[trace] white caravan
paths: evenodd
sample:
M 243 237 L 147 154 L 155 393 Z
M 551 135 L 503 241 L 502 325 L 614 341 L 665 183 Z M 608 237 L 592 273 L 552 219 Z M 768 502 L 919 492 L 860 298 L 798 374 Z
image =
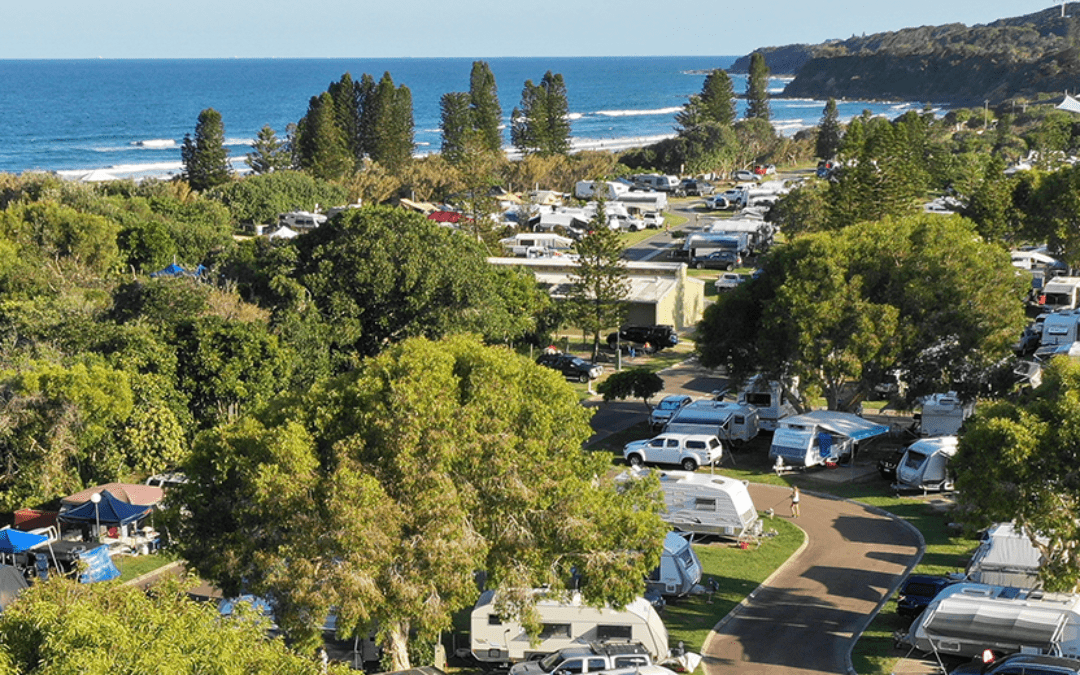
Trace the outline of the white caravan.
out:
M 570 249 L 574 243 L 572 239 L 552 233 L 518 233 L 511 237 L 501 239 L 500 243 L 506 251 L 515 256 L 524 257 L 541 257 Z
M 987 530 L 982 542 L 975 552 L 966 570 L 967 580 L 977 583 L 1033 589 L 1039 587 L 1038 572 L 1042 564 L 1042 554 L 1025 534 L 1015 529 L 1013 523 L 997 523 Z
M 659 615 L 648 601 L 639 597 L 621 610 L 594 607 L 584 604 L 580 593 L 572 593 L 568 600 L 543 596 L 544 590 L 534 591 L 539 597 L 535 606 L 542 625 L 541 631 L 534 641 L 515 618 L 499 616 L 496 591 L 488 590 L 481 594 L 471 614 L 471 653 L 480 662 L 504 664 L 528 660 L 569 646 L 607 640 L 632 640 L 642 643 L 655 661 L 664 661 L 670 654 L 667 631 Z
M 668 209 L 668 195 L 664 192 L 643 192 L 631 191 L 619 196 L 618 201 L 628 206 L 628 208 L 635 207 L 643 212 L 659 212 Z
M 1076 658 L 1080 656 L 1080 596 L 1074 594 L 1048 593 L 1034 590 L 966 583 L 960 583 L 944 588 L 916 620 L 901 641 L 925 653 L 955 657 L 974 657 L 989 649 L 1000 655 L 1019 652 L 1050 654 Z
M 574 191 L 574 196 L 579 199 L 590 199 L 594 198 L 598 190 L 605 194 L 606 200 L 615 200 L 619 198 L 630 190 L 629 186 L 623 183 L 615 182 L 579 181 L 575 184 Z
M 963 403 L 956 392 L 934 394 L 922 399 L 922 407 L 919 417 L 919 433 L 923 436 L 933 436 L 954 435 L 959 432 L 965 420 L 974 413 L 974 402 Z
M 647 590 L 656 592 L 661 595 L 679 597 L 687 595 L 700 583 L 702 576 L 702 565 L 687 538 L 675 532 L 669 532 L 666 536 L 660 565 L 646 578 Z
M 887 433 L 890 427 L 872 422 L 850 413 L 824 410 L 817 410 L 805 414 L 790 416 L 782 420 L 779 427 L 774 433 L 769 455 L 778 469 L 784 466 L 803 468 L 831 463 L 853 455 L 859 442 Z
M 754 406 L 758 411 L 760 429 L 764 431 L 773 431 L 778 428 L 780 420 L 796 413 L 794 406 L 788 401 L 782 384 L 776 380 L 768 381 L 758 374 L 749 379 L 745 386 L 738 394 L 737 403 Z
M 953 490 L 953 482 L 949 470 L 949 464 L 957 452 L 958 436 L 940 436 L 917 441 L 907 448 L 896 469 L 896 482 L 892 488 L 899 490 L 907 489 L 927 491 L 934 490 Z
M 750 441 L 759 434 L 759 415 L 756 407 L 729 401 L 699 400 L 694 401 L 675 411 L 668 420 L 664 428 L 664 433 L 697 434 L 705 434 L 717 437 L 730 443 Z
M 755 536 L 761 533 L 762 527 L 757 511 L 747 488 L 747 482 L 719 475 L 680 471 L 662 471 L 657 474 L 664 494 L 665 510 L 661 515 L 662 519 L 678 531 L 736 539 L 745 536 Z
M 1080 304 L 1080 277 L 1059 276 L 1048 280 L 1043 286 L 1038 297 L 1040 306 L 1049 311 L 1076 309 Z

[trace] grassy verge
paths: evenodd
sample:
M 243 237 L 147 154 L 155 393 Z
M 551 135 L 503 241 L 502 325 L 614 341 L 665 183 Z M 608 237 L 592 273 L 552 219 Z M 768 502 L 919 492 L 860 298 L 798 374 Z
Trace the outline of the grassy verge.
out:
M 119 580 L 121 583 L 129 581 L 176 561 L 178 557 L 168 552 L 163 552 L 154 554 L 135 556 L 119 556 L 114 558 L 114 562 L 121 572 Z

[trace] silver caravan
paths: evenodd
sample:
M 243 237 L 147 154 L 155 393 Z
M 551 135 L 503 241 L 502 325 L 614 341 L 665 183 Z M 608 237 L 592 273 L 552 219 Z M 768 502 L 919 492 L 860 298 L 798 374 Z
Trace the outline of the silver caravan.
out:
M 574 240 L 552 233 L 519 233 L 511 237 L 501 239 L 500 243 L 506 251 L 515 256 L 526 257 L 541 257 L 570 249 L 574 245 Z
M 752 406 L 729 401 L 699 400 L 694 401 L 675 411 L 668 420 L 664 428 L 664 433 L 707 434 L 729 442 L 743 442 L 751 440 L 759 434 L 758 410 Z
M 758 411 L 760 428 L 764 431 L 774 431 L 779 425 L 780 420 L 796 413 L 794 406 L 788 401 L 781 383 L 774 380 L 767 380 L 758 374 L 748 380 L 743 389 L 739 391 L 737 399 L 738 403 L 754 406 Z
M 1047 311 L 1056 311 L 1080 308 L 1080 277 L 1071 277 L 1061 276 L 1054 277 L 1044 284 L 1038 297 L 1039 304 Z
M 748 491 L 746 482 L 719 475 L 680 471 L 663 471 L 658 474 L 665 501 L 665 510 L 661 515 L 662 519 L 678 531 L 737 539 L 743 536 L 760 534 L 762 527 L 757 511 Z
M 1039 588 L 1038 572 L 1042 563 L 1042 554 L 1025 534 L 1016 530 L 1012 523 L 998 523 L 987 530 L 981 543 L 975 552 L 966 570 L 966 579 L 977 583 L 1024 588 Z
M 1080 595 L 1060 593 L 1046 593 L 1034 590 L 966 583 L 960 583 L 944 588 L 912 625 L 901 641 L 923 652 L 954 657 L 974 657 L 989 649 L 998 654 L 1025 652 L 1080 657 Z
M 943 394 L 939 393 L 927 397 L 922 400 L 922 407 L 919 417 L 919 435 L 930 436 L 954 435 L 959 432 L 965 420 L 974 413 L 974 402 L 962 402 L 956 392 L 950 392 Z
M 780 422 L 780 426 L 774 433 L 769 455 L 778 468 L 785 466 L 803 468 L 831 463 L 854 454 L 858 443 L 889 432 L 889 427 L 872 422 L 853 414 L 826 410 L 817 410 L 805 414 L 790 416 Z
M 700 583 L 702 576 L 702 565 L 687 538 L 675 532 L 669 532 L 665 538 L 661 563 L 646 579 L 647 590 L 656 592 L 661 595 L 679 597 L 687 595 Z
M 635 207 L 642 212 L 659 212 L 668 209 L 668 195 L 664 192 L 642 192 L 632 191 L 623 194 L 618 197 L 618 201 L 624 204 L 629 208 Z
M 630 640 L 642 643 L 655 661 L 662 661 L 669 656 L 668 634 L 663 622 L 651 604 L 643 598 L 638 598 L 621 610 L 593 607 L 585 604 L 579 592 L 564 600 L 556 597 L 539 597 L 535 607 L 542 625 L 541 633 L 534 642 L 515 619 L 499 616 L 496 591 L 489 590 L 482 593 L 471 615 L 471 652 L 474 657 L 483 663 L 504 664 L 528 660 L 569 646 L 607 640 Z M 535 594 L 541 596 L 546 592 L 538 589 Z
M 941 436 L 917 441 L 908 447 L 897 466 L 896 473 L 897 482 L 893 485 L 894 489 L 901 490 L 905 489 L 926 491 L 935 490 L 952 490 L 953 484 L 948 465 L 957 452 L 958 440 L 957 436 Z

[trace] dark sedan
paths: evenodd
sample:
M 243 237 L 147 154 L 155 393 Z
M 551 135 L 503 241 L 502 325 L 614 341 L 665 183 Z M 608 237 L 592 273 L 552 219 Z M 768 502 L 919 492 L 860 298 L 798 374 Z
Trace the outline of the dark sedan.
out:
M 715 251 L 702 257 L 692 258 L 690 262 L 691 266 L 697 269 L 720 269 L 730 271 L 743 262 L 736 251 L 722 251 Z

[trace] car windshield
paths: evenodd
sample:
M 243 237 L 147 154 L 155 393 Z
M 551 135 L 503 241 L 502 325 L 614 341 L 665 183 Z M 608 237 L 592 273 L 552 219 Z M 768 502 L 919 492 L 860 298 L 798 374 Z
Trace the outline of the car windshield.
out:
M 571 360 L 571 364 L 578 367 L 588 367 L 589 364 L 581 358 L 576 357 Z
M 660 410 L 674 410 L 679 408 L 682 400 L 662 400 L 658 406 Z
M 556 666 L 560 664 L 563 659 L 562 655 L 558 651 L 543 658 L 539 663 L 540 666 L 544 672 L 552 672 Z

